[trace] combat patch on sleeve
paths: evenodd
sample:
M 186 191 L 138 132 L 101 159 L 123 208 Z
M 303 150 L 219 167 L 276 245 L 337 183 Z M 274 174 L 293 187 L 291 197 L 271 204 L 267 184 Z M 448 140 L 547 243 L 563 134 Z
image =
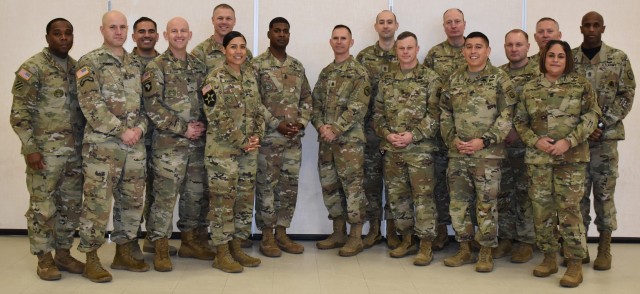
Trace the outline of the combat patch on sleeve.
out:
M 364 92 L 366 96 L 370 96 L 371 92 L 371 90 L 370 86 L 367 85 L 366 87 L 365 85 Z
M 215 105 L 216 101 L 217 98 L 215 93 L 211 84 L 206 84 L 202 89 L 204 104 L 210 107 L 212 107 Z
M 33 74 L 24 68 L 22 68 L 18 71 L 17 75 L 24 79 L 25 81 L 29 81 Z
M 152 89 L 152 81 L 151 76 L 152 76 L 151 72 L 147 71 L 148 72 L 145 72 L 142 78 L 142 85 L 144 89 L 146 92 L 150 92 Z

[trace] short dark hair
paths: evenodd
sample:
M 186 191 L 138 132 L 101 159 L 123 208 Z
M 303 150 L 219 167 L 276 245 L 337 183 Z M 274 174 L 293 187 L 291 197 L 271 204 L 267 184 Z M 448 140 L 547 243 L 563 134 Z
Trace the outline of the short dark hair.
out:
M 574 69 L 574 60 L 572 55 L 572 51 L 570 46 L 567 42 L 560 40 L 550 40 L 546 45 L 541 52 L 539 65 L 539 69 L 542 74 L 547 73 L 546 66 L 546 57 L 547 53 L 553 45 L 560 44 L 565 54 L 566 61 L 565 68 L 563 72 L 565 75 L 571 73 Z
M 46 34 L 49 34 L 50 31 L 52 26 L 55 22 L 62 21 L 69 23 L 73 31 L 73 26 L 67 19 L 63 18 L 55 18 L 48 22 L 48 24 L 46 26 Z
M 476 31 L 468 34 L 465 38 L 465 42 L 466 44 L 466 40 L 472 38 L 481 38 L 485 41 L 487 46 L 489 46 L 489 41 L 488 37 L 484 34 L 480 32 Z
M 220 4 L 214 7 L 213 12 L 214 12 L 219 9 L 223 8 L 225 9 L 229 9 L 233 11 L 235 15 L 235 9 L 234 11 L 233 7 L 228 4 L 224 3 L 223 3 L 221 4 Z
M 137 20 L 134 23 L 133 29 L 134 31 L 136 30 L 139 23 L 144 22 L 149 22 L 153 23 L 155 29 L 157 30 L 157 26 L 156 22 L 151 19 L 148 17 L 142 16 L 144 17 L 141 17 Z
M 335 26 L 334 27 L 332 31 L 332 32 L 336 30 L 336 29 L 343 28 L 347 30 L 348 30 L 349 33 L 352 37 L 352 33 L 349 27 L 345 25 L 341 24 L 339 24 Z
M 529 41 L 529 39 L 528 35 L 524 30 L 520 29 L 513 29 L 511 30 L 505 34 L 505 39 L 509 34 L 516 33 L 520 33 L 524 35 L 526 40 Z
M 223 37 L 223 47 L 225 47 L 226 49 L 227 46 L 231 41 L 232 40 L 237 37 L 242 37 L 246 44 L 246 39 L 244 36 L 244 35 L 237 31 L 232 31 Z
M 400 33 L 397 38 L 397 41 L 402 40 L 403 40 L 409 37 L 413 37 L 416 41 L 417 43 L 417 37 L 414 33 L 407 31 L 403 31 L 405 32 Z
M 271 29 L 272 28 L 274 24 L 280 23 L 284 23 L 288 26 L 290 27 L 288 20 L 282 17 L 276 17 L 270 21 L 269 25 L 269 29 Z

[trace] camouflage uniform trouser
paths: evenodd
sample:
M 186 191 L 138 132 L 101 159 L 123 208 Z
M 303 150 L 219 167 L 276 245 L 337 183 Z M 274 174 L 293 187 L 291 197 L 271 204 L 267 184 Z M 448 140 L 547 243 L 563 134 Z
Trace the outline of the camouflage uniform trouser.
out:
M 385 152 L 384 159 L 385 182 L 388 186 L 390 206 L 395 219 L 398 233 L 402 235 L 415 233 L 420 239 L 431 241 L 436 237 L 436 214 L 433 196 L 434 178 L 434 164 L 431 152 Z
M 437 224 L 444 224 L 448 225 L 452 223 L 449 206 L 450 204 L 450 198 L 447 181 L 447 171 L 449 159 L 448 156 L 448 150 L 442 141 L 441 136 L 437 135 L 437 142 L 438 150 L 433 152 L 435 178 L 434 197 L 437 213 Z
M 143 206 L 143 196 L 145 183 L 146 165 L 146 150 L 142 141 L 131 147 L 111 141 L 99 143 L 86 143 L 83 147 L 83 173 L 85 178 L 83 187 L 84 199 L 80 221 L 80 243 L 77 249 L 81 252 L 90 252 L 99 248 L 105 241 L 105 236 L 112 200 L 122 209 L 120 215 L 115 215 L 113 220 L 114 230 L 111 235 L 111 239 L 118 244 L 123 244 L 136 239 Z
M 147 228 L 150 217 L 150 208 L 154 202 L 153 193 L 153 179 L 154 179 L 152 163 L 153 149 L 152 151 L 151 145 L 145 145 L 146 150 L 147 154 L 147 172 L 145 190 L 145 196 L 144 201 L 143 212 L 142 217 L 140 222 L 141 224 L 146 221 L 145 228 L 148 234 L 149 228 Z M 141 236 L 141 227 L 139 226 L 138 232 L 138 236 Z M 118 207 L 114 206 L 114 215 L 119 208 Z
M 580 211 L 579 203 L 584 194 L 584 184 L 586 173 L 586 163 L 573 163 L 558 165 L 542 165 L 528 164 L 527 168 L 530 181 L 529 196 L 532 200 L 537 247 L 544 253 L 558 252 L 559 248 L 558 239 L 554 234 L 554 229 L 559 219 L 559 232 L 564 241 L 564 257 L 572 259 L 581 259 L 586 257 L 586 236 Z
M 291 221 L 296 207 L 298 190 L 298 181 L 301 162 L 301 139 L 297 137 L 291 140 L 283 137 L 277 138 L 268 137 L 264 139 L 261 143 L 258 156 L 258 166 L 256 190 L 256 219 L 257 227 L 261 229 L 270 228 L 277 226 L 290 227 Z
M 367 140 L 364 151 L 364 176 L 363 180 L 364 186 L 364 190 L 368 203 L 366 220 L 370 220 L 374 219 L 381 220 L 383 219 L 383 208 L 384 210 L 384 219 L 393 219 L 391 214 L 388 198 L 385 202 L 383 207 L 383 200 L 384 196 L 383 191 L 384 187 L 383 178 L 383 157 L 379 147 L 380 145 L 380 138 L 376 136 L 373 130 L 369 126 L 365 130 L 365 134 Z
M 588 229 L 591 220 L 590 211 L 591 202 L 590 197 L 592 186 L 593 188 L 593 205 L 596 213 L 596 217 L 594 222 L 598 231 L 607 231 L 614 232 L 617 228 L 617 221 L 616 216 L 617 212 L 615 207 L 614 198 L 616 183 L 618 176 L 618 162 L 619 156 L 617 148 L 617 141 L 613 140 L 608 140 L 600 142 L 590 142 L 590 150 L 591 160 L 588 166 L 585 184 L 585 194 L 581 202 L 581 211 L 585 228 L 585 234 Z
M 179 207 L 179 214 L 178 227 L 180 231 L 190 231 L 196 229 L 198 225 L 198 220 L 203 203 L 204 195 L 204 147 L 194 148 L 182 147 L 154 149 L 152 163 L 155 182 L 152 194 L 154 200 L 150 208 L 150 214 L 147 220 L 147 231 L 150 235 L 150 240 L 154 241 L 161 238 L 170 238 L 173 231 L 173 213 L 176 201 L 179 196 L 182 200 Z
M 207 156 L 205 163 L 207 173 L 210 199 L 210 211 L 208 217 L 211 222 L 212 242 L 214 246 L 226 244 L 233 238 L 246 239 L 250 237 L 253 213 L 255 180 L 256 178 L 258 150 L 236 156 L 218 157 Z
M 498 235 L 500 239 L 508 239 L 530 244 L 535 244 L 535 233 L 533 221 L 533 213 L 531 201 L 528 194 L 528 186 L 527 167 L 524 161 L 525 148 L 507 148 L 508 157 L 502 161 L 502 174 L 500 188 L 500 192 L 498 198 L 498 212 L 499 216 L 498 221 L 499 226 Z
M 453 157 L 449 159 L 447 175 L 451 200 L 450 207 L 450 213 L 453 227 L 456 233 L 457 242 L 471 241 L 475 238 L 484 247 L 497 247 L 497 230 L 498 224 L 497 201 L 501 177 L 501 159 L 472 158 L 468 157 L 461 158 Z M 477 214 L 478 232 L 476 235 L 472 219 L 472 209 Z
M 82 206 L 82 169 L 80 156 L 76 155 L 64 156 L 44 155 L 43 159 L 46 166 L 44 170 L 33 170 L 27 166 L 26 173 L 26 183 L 30 195 L 29 208 L 25 215 L 27 219 L 28 234 L 30 242 L 30 252 L 35 255 L 52 251 L 56 249 L 71 249 Z
M 344 216 L 350 224 L 362 224 L 366 216 L 367 200 L 364 194 L 363 187 L 363 180 L 364 144 L 351 142 L 345 143 L 330 143 L 320 142 L 319 151 L 318 167 L 323 195 L 324 203 L 329 213 L 329 218 L 334 219 L 340 216 Z

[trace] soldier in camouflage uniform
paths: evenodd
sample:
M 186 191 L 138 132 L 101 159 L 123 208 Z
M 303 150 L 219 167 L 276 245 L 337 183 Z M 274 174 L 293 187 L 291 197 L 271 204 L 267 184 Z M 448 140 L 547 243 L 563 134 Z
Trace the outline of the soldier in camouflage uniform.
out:
M 137 45 L 132 51 L 132 55 L 136 56 L 141 61 L 143 73 L 148 63 L 160 54 L 155 49 L 155 44 L 157 43 L 159 36 L 156 23 L 151 19 L 147 17 L 140 17 L 134 24 L 133 28 L 132 39 Z M 149 219 L 149 208 L 153 200 L 152 194 L 153 180 L 153 171 L 151 167 L 151 143 L 153 131 L 153 125 L 149 124 L 148 129 L 145 135 L 145 144 L 147 155 L 147 170 L 146 187 L 143 211 L 143 216 L 141 219 L 141 224 L 147 219 Z M 142 260 L 144 257 L 138 243 L 136 241 L 134 249 L 134 258 Z M 145 239 L 143 249 L 146 252 L 154 253 L 153 244 L 147 239 Z M 122 208 L 114 206 L 114 214 L 120 215 Z M 141 237 L 141 225 L 138 230 L 138 236 Z
M 215 69 L 222 67 L 224 63 L 225 59 L 224 49 L 222 45 L 223 39 L 234 27 L 236 22 L 235 11 L 230 5 L 223 3 L 216 6 L 213 10 L 212 23 L 214 27 L 214 34 L 209 38 L 197 45 L 191 52 L 196 58 L 205 63 L 208 73 Z M 197 232 L 198 238 L 203 245 L 208 245 L 209 236 L 208 235 L 208 225 L 207 215 L 210 211 L 207 203 L 201 212 L 200 219 L 200 226 Z M 243 247 L 251 247 L 251 240 L 245 239 L 243 242 Z M 251 51 L 247 49 L 247 58 L 249 62 L 252 57 Z M 210 187 L 205 187 L 205 191 Z M 205 201 L 209 200 L 206 196 Z
M 208 123 L 207 128 L 205 154 L 205 166 L 207 173 L 211 207 L 208 218 L 211 222 L 213 244 L 218 252 L 212 266 L 226 272 L 242 272 L 243 266 L 256 267 L 261 263 L 260 259 L 251 257 L 245 254 L 240 247 L 241 240 L 247 239 L 250 235 L 252 219 L 254 190 L 257 169 L 258 151 L 265 127 L 265 116 L 268 112 L 261 101 L 253 69 L 246 61 L 246 41 L 243 35 L 233 30 L 223 38 L 226 59 L 223 66 L 212 70 L 207 76 L 202 91 L 204 98 L 204 110 Z
M 525 146 L 513 127 L 505 140 L 507 157 L 502 163 L 502 175 L 500 189 L 500 193 L 498 197 L 498 227 L 499 245 L 493 252 L 493 258 L 499 258 L 512 254 L 511 261 L 515 263 L 524 263 L 531 259 L 535 240 L 531 202 L 528 196 L 528 179 L 526 173 L 526 166 L 524 162 Z M 513 83 L 516 93 L 520 93 L 524 84 L 540 74 L 539 64 L 526 57 L 530 47 L 527 33 L 519 29 L 513 29 L 505 35 L 505 53 L 509 62 L 499 67 L 509 75 Z M 512 243 L 515 239 L 521 243 L 516 245 L 512 253 Z
M 600 235 L 598 254 L 594 262 L 594 270 L 607 270 L 611 268 L 611 255 L 610 251 L 611 233 L 617 229 L 616 210 L 614 202 L 614 195 L 618 170 L 618 157 L 617 145 L 619 140 L 625 139 L 623 120 L 631 109 L 635 93 L 635 79 L 629 59 L 623 51 L 611 47 L 603 43 L 601 38 L 605 28 L 603 17 L 596 12 L 588 12 L 582 19 L 581 31 L 584 37 L 584 41 L 580 47 L 573 50 L 577 73 L 586 77 L 597 92 L 598 103 L 602 110 L 602 116 L 595 131 L 589 137 L 591 159 L 587 172 L 585 195 L 581 203 L 581 211 L 585 228 L 587 231 L 591 220 L 590 213 L 590 195 L 593 187 L 593 203 L 596 214 L 595 224 Z
M 440 76 L 432 70 L 419 64 L 417 57 L 419 50 L 416 36 L 410 32 L 404 32 L 399 35 L 395 45 L 399 61 L 399 68 L 383 75 L 380 81 L 380 87 L 375 100 L 374 123 L 377 134 L 384 139 L 381 145 L 384 151 L 384 174 L 389 193 L 388 197 L 397 226 L 397 230 L 402 236 L 402 243 L 389 253 L 391 257 L 401 257 L 418 252 L 413 265 L 424 266 L 432 261 L 432 242 L 436 236 L 436 214 L 433 196 L 434 180 L 434 164 L 432 154 L 436 147 L 435 138 L 439 130 L 439 96 L 441 89 Z M 413 238 L 415 233 L 420 240 L 419 251 Z
M 252 65 L 256 72 L 258 85 L 263 103 L 275 119 L 275 124 L 267 126 L 267 130 L 259 151 L 256 196 L 256 220 L 258 228 L 262 231 L 262 241 L 259 249 L 265 256 L 276 257 L 281 255 L 281 250 L 298 255 L 304 251 L 303 245 L 294 242 L 286 235 L 286 228 L 290 227 L 297 201 L 298 183 L 301 162 L 302 146 L 301 138 L 310 119 L 312 110 L 312 100 L 310 87 L 302 64 L 296 59 L 288 55 L 286 51 L 290 35 L 290 24 L 285 18 L 277 17 L 270 21 L 268 35 L 271 44 L 267 51 L 254 59 Z
M 572 287 L 578 286 L 582 280 L 580 259 L 585 258 L 586 240 L 579 204 L 584 192 L 584 185 L 589 153 L 587 139 L 596 127 L 601 111 L 597 104 L 595 91 L 585 78 L 573 72 L 573 61 L 570 47 L 566 42 L 555 40 L 548 42 L 542 54 L 540 70 L 545 76 L 539 76 L 524 85 L 517 108 L 514 124 L 520 136 L 527 147 L 525 157 L 530 181 L 529 196 L 532 200 L 537 244 L 541 251 L 545 253 L 544 261 L 534 269 L 533 274 L 539 277 L 545 277 L 558 271 L 556 258 L 559 247 L 558 240 L 553 231 L 556 226 L 556 219 L 559 219 L 559 230 L 564 242 L 564 255 L 567 260 L 567 271 L 560 282 L 561 286 Z
M 127 28 L 126 18 L 120 11 L 111 11 L 103 15 L 101 30 L 104 40 L 103 46 L 88 53 L 79 60 L 76 76 L 78 83 L 78 97 L 82 111 L 87 119 L 83 142 L 84 203 L 80 220 L 80 243 L 77 250 L 87 254 L 87 263 L 83 275 L 94 282 L 106 282 L 112 279 L 111 274 L 101 266 L 96 250 L 105 242 L 105 236 L 112 198 L 123 210 L 119 220 L 114 215 L 114 229 L 110 239 L 116 243 L 116 252 L 111 268 L 135 271 L 147 271 L 150 267 L 143 261 L 134 259 L 131 251 L 135 241 L 142 211 L 146 169 L 146 152 L 142 136 L 147 128 L 148 121 L 142 107 L 141 66 L 140 61 L 124 50 L 122 46 L 126 40 Z
M 344 256 L 354 256 L 363 250 L 361 235 L 362 225 L 366 215 L 367 200 L 363 190 L 363 170 L 365 141 L 363 123 L 368 107 L 370 92 L 370 86 L 365 68 L 350 55 L 349 51 L 353 44 L 351 32 L 347 26 L 338 25 L 333 28 L 330 43 L 335 57 L 334 61 L 322 70 L 313 91 L 313 110 L 312 123 L 318 132 L 320 144 L 319 149 L 318 167 L 323 194 L 323 200 L 333 224 L 333 232 L 327 239 L 317 242 L 316 246 L 320 249 L 340 248 L 339 255 Z M 350 236 L 347 240 L 345 220 L 351 224 Z
M 236 22 L 235 11 L 230 5 L 224 3 L 213 7 L 212 23 L 214 27 L 214 34 L 193 48 L 191 53 L 206 64 L 208 73 L 209 72 L 224 65 L 225 57 L 222 44 L 223 39 L 229 32 L 233 30 Z M 247 57 L 249 61 L 253 58 L 251 51 L 247 49 Z
M 540 63 L 540 56 L 547 43 L 551 40 L 561 40 L 562 34 L 559 28 L 559 23 L 555 19 L 548 17 L 540 18 L 536 24 L 534 38 L 540 50 L 536 54 L 531 56 L 531 60 L 538 64 Z
M 440 75 L 442 81 L 446 84 L 454 71 L 467 65 L 461 50 L 464 44 L 464 33 L 466 25 L 463 12 L 460 9 L 452 8 L 445 11 L 443 15 L 443 26 L 447 39 L 441 43 L 432 47 L 425 58 L 423 64 Z M 437 231 L 438 235 L 432 244 L 434 250 L 441 250 L 449 243 L 447 225 L 451 224 L 451 217 L 449 211 L 450 198 L 447 183 L 448 150 L 446 146 L 439 131 L 436 137 L 436 144 L 437 148 L 433 155 L 435 168 L 436 185 L 434 189 L 437 213 Z
M 154 183 L 151 196 L 154 200 L 149 208 L 149 214 L 146 227 L 149 240 L 153 242 L 155 250 L 154 266 L 157 271 L 171 271 L 172 266 L 168 250 L 168 240 L 172 234 L 174 205 L 179 194 L 183 205 L 179 205 L 179 214 L 178 227 L 181 232 L 180 256 L 210 260 L 214 257 L 213 252 L 196 241 L 194 232 L 198 226 L 198 219 L 204 203 L 204 134 L 206 129 L 203 112 L 201 86 L 206 74 L 205 65 L 192 55 L 187 53 L 186 48 L 192 34 L 186 21 L 181 18 L 173 18 L 168 22 L 164 37 L 169 41 L 169 49 L 148 64 L 142 79 L 144 103 L 147 114 L 154 127 L 152 151 L 152 164 Z
M 372 90 L 368 110 L 364 120 L 365 136 L 367 141 L 364 153 L 365 157 L 364 166 L 364 190 L 369 204 L 367 208 L 367 219 L 369 223 L 369 231 L 363 240 L 363 248 L 368 248 L 378 243 L 383 239 L 380 230 L 382 217 L 383 187 L 383 165 L 382 152 L 380 152 L 380 140 L 372 126 L 373 109 L 378 89 L 378 83 L 382 75 L 389 72 L 397 66 L 397 59 L 394 46 L 394 37 L 399 25 L 393 12 L 384 10 L 377 15 L 374 27 L 380 39 L 374 44 L 364 49 L 355 58 L 367 69 Z M 387 233 L 387 245 L 393 249 L 399 245 L 400 241 L 396 232 L 396 226 L 389 207 L 388 199 L 384 205 Z
M 24 62 L 16 73 L 16 77 L 12 88 L 13 100 L 10 118 L 11 125 L 21 141 L 22 145 L 21 152 L 24 156 L 26 164 L 27 186 L 30 195 L 29 208 L 26 214 L 31 253 L 38 256 L 37 275 L 44 280 L 57 280 L 61 278 L 60 270 L 78 274 L 83 272 L 85 265 L 69 255 L 82 204 L 82 178 L 80 153 L 85 120 L 78 105 L 75 74 L 76 61 L 68 55 L 73 43 L 73 27 L 70 22 L 62 18 L 55 18 L 46 25 L 46 39 L 48 46 Z M 54 249 L 56 254 L 52 256 Z
M 497 200 L 501 175 L 501 162 L 506 156 L 504 140 L 512 127 L 513 108 L 516 101 L 514 89 L 508 75 L 490 64 L 488 60 L 490 50 L 488 37 L 479 32 L 472 32 L 466 38 L 463 52 L 468 66 L 453 73 L 441 97 L 441 130 L 443 138 L 449 149 L 448 181 L 451 198 L 450 212 L 457 240 L 460 244 L 460 249 L 455 255 L 444 260 L 446 266 L 460 266 L 474 261 L 470 251 L 470 243 L 474 238 L 481 246 L 476 267 L 477 272 L 489 272 L 493 270 L 492 248 L 497 247 L 497 231 L 498 227 Z M 472 210 L 476 211 L 478 230 L 476 234 L 471 218 Z

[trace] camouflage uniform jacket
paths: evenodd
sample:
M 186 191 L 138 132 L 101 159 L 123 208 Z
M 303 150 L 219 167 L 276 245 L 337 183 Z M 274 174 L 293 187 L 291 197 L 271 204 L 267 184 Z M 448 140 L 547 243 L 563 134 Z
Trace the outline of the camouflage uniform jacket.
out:
M 144 72 L 145 69 L 148 63 L 152 60 L 160 54 L 155 50 L 154 49 L 155 55 L 156 56 L 150 58 L 139 55 L 138 50 L 139 52 L 138 47 L 134 47 L 131 53 L 134 56 L 139 59 L 142 65 L 142 71 Z
M 382 139 L 381 146 L 384 150 L 398 152 L 429 152 L 436 151 L 435 138 L 439 129 L 439 122 L 440 110 L 438 105 L 441 88 L 440 76 L 432 70 L 419 64 L 415 68 L 406 74 L 398 69 L 384 75 L 380 80 L 379 91 L 375 99 L 374 125 L 376 132 Z M 385 139 L 390 133 L 400 133 L 407 131 L 411 132 L 413 136 L 413 143 L 404 148 L 396 148 Z
M 206 74 L 206 68 L 204 64 L 191 54 L 187 54 L 185 62 L 176 58 L 168 48 L 164 53 L 156 58 L 148 64 L 142 79 L 144 104 L 147 115 L 154 126 L 153 143 L 153 148 L 171 148 L 180 146 L 191 147 L 204 147 L 204 138 L 193 141 L 184 136 L 190 121 L 204 121 L 202 93 L 200 90 Z
M 631 109 L 635 93 L 635 89 L 636 85 L 631 65 L 627 56 L 623 51 L 613 48 L 603 43 L 600 51 L 591 61 L 583 54 L 580 47 L 574 48 L 572 51 L 574 57 L 576 70 L 578 74 L 587 78 L 596 91 L 598 103 L 602 111 L 601 121 L 603 122 L 605 127 L 602 139 L 607 140 L 625 140 L 625 135 L 624 126 L 622 121 L 627 115 Z
M 462 47 L 457 48 L 452 46 L 446 39 L 445 41 L 432 47 L 425 58 L 423 64 L 437 73 L 441 76 L 443 82 L 446 82 L 455 70 L 466 67 L 466 62 L 462 52 Z
M 371 86 L 371 95 L 368 110 L 364 120 L 365 125 L 369 125 L 372 121 L 373 111 L 378 90 L 378 86 L 381 76 L 397 68 L 398 66 L 398 60 L 395 51 L 395 45 L 388 51 L 383 50 L 379 45 L 379 42 L 376 43 L 360 51 L 355 59 L 367 69 L 369 81 Z
M 221 43 L 217 43 L 213 38 L 213 35 L 202 42 L 192 49 L 191 54 L 192 54 L 201 61 L 205 63 L 208 72 L 212 71 L 212 70 L 223 66 L 225 59 L 224 48 Z M 247 62 L 253 58 L 251 51 L 247 49 Z
M 41 52 L 36 54 L 23 63 L 18 71 L 12 88 L 13 99 L 10 120 L 13 129 L 19 137 L 22 143 L 21 153 L 25 155 L 37 152 L 55 155 L 70 155 L 79 151 L 82 143 L 82 137 L 85 120 L 78 104 L 75 74 L 76 68 L 76 61 L 68 56 L 66 71 L 58 65 L 48 48 L 44 48 Z
M 285 61 L 281 62 L 271 54 L 268 48 L 264 53 L 252 60 L 252 65 L 255 71 L 262 102 L 271 114 L 273 118 L 269 123 L 266 136 L 271 137 L 283 137 L 276 129 L 280 121 L 284 120 L 297 122 L 306 127 L 311 117 L 312 111 L 312 101 L 311 90 L 302 63 L 296 59 L 288 55 Z
M 584 77 L 574 73 L 561 76 L 555 83 L 551 83 L 542 75 L 525 84 L 517 108 L 514 124 L 521 138 L 528 147 L 525 156 L 525 162 L 529 164 L 552 164 L 582 162 L 589 162 L 590 155 L 587 137 L 596 129 L 598 117 L 602 114 L 596 100 L 596 94 L 591 85 Z M 556 140 L 567 139 L 572 147 L 561 156 L 553 156 L 535 148 L 536 141 L 545 136 Z
M 245 152 L 241 149 L 247 145 L 251 136 L 263 137 L 265 130 L 265 116 L 268 112 L 261 101 L 253 69 L 246 61 L 242 66 L 241 73 L 237 73 L 226 64 L 211 71 L 207 76 L 202 88 L 204 103 L 204 110 L 208 123 L 206 138 L 205 156 L 237 156 Z
M 313 90 L 313 108 L 312 123 L 317 130 L 323 125 L 330 124 L 335 134 L 338 142 L 350 142 L 365 143 L 363 124 L 368 105 L 370 98 L 370 86 L 367 74 L 366 69 L 351 56 L 341 64 L 331 63 L 321 71 L 316 84 Z
M 130 128 L 139 127 L 143 133 L 147 130 L 148 120 L 142 106 L 141 65 L 139 60 L 125 51 L 122 60 L 111 52 L 109 48 L 103 46 L 88 53 L 79 60 L 76 76 L 78 85 L 78 97 L 81 109 L 87 120 L 84 135 L 84 143 L 101 143 L 110 140 L 121 143 L 120 135 Z
M 513 109 L 516 102 L 516 96 L 512 83 L 506 73 L 487 62 L 485 68 L 476 75 L 470 76 L 466 67 L 459 69 L 451 75 L 448 85 L 444 87 L 441 97 L 440 106 L 442 111 L 440 124 L 442 136 L 445 143 L 449 148 L 449 157 L 467 157 L 468 155 L 459 153 L 453 141 L 457 138 L 463 141 L 468 141 L 475 138 L 489 138 L 492 144 L 487 148 L 482 149 L 469 156 L 476 158 L 505 158 L 506 152 L 504 145 L 504 139 L 512 128 Z
M 538 62 L 534 61 L 532 57 L 528 57 L 528 62 L 524 67 L 517 69 L 510 69 L 510 63 L 507 63 L 499 67 L 499 68 L 507 73 L 510 77 L 514 87 L 515 92 L 518 98 L 522 90 L 523 86 L 529 81 L 541 75 Z M 524 156 L 524 151 L 521 150 L 527 146 L 521 141 L 523 140 L 519 139 L 506 148 L 521 149 L 520 155 Z

